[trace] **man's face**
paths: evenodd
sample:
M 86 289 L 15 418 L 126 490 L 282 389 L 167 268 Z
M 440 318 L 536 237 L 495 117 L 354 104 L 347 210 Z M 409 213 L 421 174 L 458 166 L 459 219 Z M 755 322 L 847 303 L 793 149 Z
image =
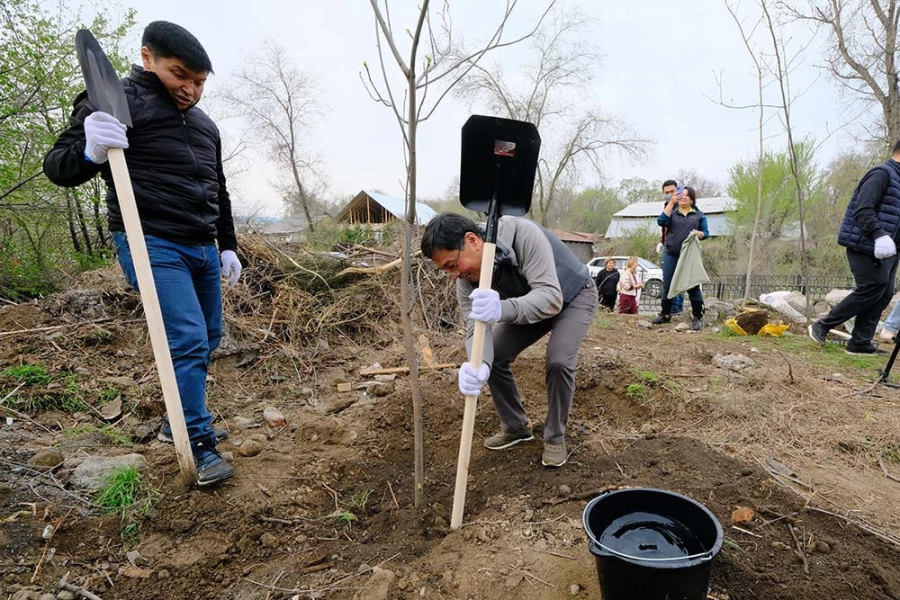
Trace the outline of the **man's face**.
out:
M 483 246 L 483 241 L 473 233 L 469 232 L 465 234 L 463 246 L 456 250 L 435 249 L 431 258 L 436 267 L 445 272 L 453 280 L 460 278 L 464 279 L 474 284 L 478 283 L 480 275 L 481 259 L 481 254 Z
M 676 191 L 676 185 L 671 185 L 671 184 L 663 187 L 663 195 L 665 201 L 669 201 L 674 195 Z
M 185 110 L 197 103 L 203 94 L 204 86 L 208 76 L 207 72 L 199 72 L 187 68 L 180 58 L 165 58 L 154 55 L 146 46 L 141 48 L 141 55 L 144 69 L 155 73 L 174 100 L 180 110 Z

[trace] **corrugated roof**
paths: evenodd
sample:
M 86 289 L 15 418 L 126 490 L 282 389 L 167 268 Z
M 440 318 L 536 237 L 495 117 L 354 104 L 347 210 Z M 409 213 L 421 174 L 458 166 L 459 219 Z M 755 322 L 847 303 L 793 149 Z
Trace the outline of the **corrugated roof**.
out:
M 363 190 L 341 210 L 336 219 L 340 221 L 344 219 L 353 205 L 365 196 L 369 197 L 380 205 L 395 217 L 400 220 L 405 220 L 406 216 L 406 204 L 405 200 L 378 193 Z M 437 216 L 436 211 L 430 207 L 422 203 L 416 203 L 416 222 L 421 226 L 426 225 L 433 217 Z
M 567 242 L 575 242 L 594 243 L 595 240 L 592 234 L 577 232 L 571 232 L 558 229 L 549 229 L 550 232 L 562 241 Z
M 646 202 L 636 203 L 629 205 L 614 214 L 614 217 L 658 217 L 664 207 L 662 200 L 655 202 Z M 696 206 L 707 215 L 726 212 L 735 210 L 736 202 L 733 198 L 726 196 L 719 197 L 699 198 L 696 202 Z

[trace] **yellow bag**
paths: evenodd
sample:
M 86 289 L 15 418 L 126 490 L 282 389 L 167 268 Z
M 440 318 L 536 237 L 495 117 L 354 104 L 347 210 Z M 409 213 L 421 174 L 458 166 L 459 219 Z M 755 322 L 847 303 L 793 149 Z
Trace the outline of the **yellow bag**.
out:
M 756 334 L 759 336 L 766 336 L 781 337 L 785 331 L 789 329 L 790 325 L 768 323 L 760 329 L 760 331 Z
M 748 335 L 744 329 L 737 323 L 735 318 L 729 318 L 723 323 L 733 332 L 738 335 L 746 336 Z

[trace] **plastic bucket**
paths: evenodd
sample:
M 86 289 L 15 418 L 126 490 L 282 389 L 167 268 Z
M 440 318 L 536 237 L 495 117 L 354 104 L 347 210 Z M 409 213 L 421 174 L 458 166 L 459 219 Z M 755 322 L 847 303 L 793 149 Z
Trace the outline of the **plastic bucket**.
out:
M 724 531 L 715 516 L 702 504 L 679 494 L 650 488 L 634 488 L 604 492 L 589 502 L 583 513 L 583 522 L 589 541 L 589 550 L 594 555 L 603 600 L 707 600 L 712 560 L 722 548 Z

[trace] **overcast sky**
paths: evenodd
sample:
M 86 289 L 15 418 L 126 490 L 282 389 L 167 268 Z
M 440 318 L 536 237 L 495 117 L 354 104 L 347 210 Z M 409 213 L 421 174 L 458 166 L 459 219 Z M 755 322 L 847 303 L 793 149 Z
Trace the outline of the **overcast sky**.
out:
M 703 96 L 719 97 L 716 73 L 722 73 L 726 97 L 744 105 L 756 101 L 756 79 L 752 64 L 735 25 L 721 0 L 647 0 L 612 2 L 565 0 L 567 10 L 577 9 L 591 19 L 584 33 L 603 55 L 588 101 L 623 120 L 654 141 L 649 159 L 639 164 L 610 159 L 603 174 L 607 184 L 614 185 L 622 178 L 664 179 L 683 167 L 725 183 L 729 167 L 756 154 L 756 112 L 724 109 Z M 138 10 L 138 31 L 154 19 L 175 21 L 192 31 L 208 49 L 216 72 L 207 85 L 207 94 L 214 94 L 262 41 L 271 38 L 285 47 L 296 66 L 317 77 L 327 114 L 305 141 L 322 154 L 332 197 L 349 197 L 367 187 L 401 197 L 404 166 L 398 127 L 390 110 L 372 101 L 358 78 L 364 61 L 377 66 L 372 8 L 367 0 L 191 0 L 155 0 L 149 2 L 123 1 Z M 832 80 L 818 68 L 821 62 L 813 46 L 793 74 L 793 90 L 806 90 L 794 105 L 795 135 L 811 135 L 823 143 L 818 162 L 824 165 L 842 145 L 853 141 L 842 132 L 825 141 L 829 133 L 849 118 Z M 483 112 L 451 97 L 420 130 L 419 197 L 442 196 L 458 174 L 460 129 L 470 112 Z M 255 148 L 244 155 L 251 170 L 231 179 L 238 211 L 261 206 L 269 216 L 281 211 L 280 199 L 269 183 L 274 176 L 263 149 Z M 498 20 L 504 4 L 503 0 L 451 0 L 454 30 L 472 44 L 485 37 Z M 525 31 L 547 4 L 542 0 L 521 0 L 510 30 Z M 417 0 L 393 0 L 390 5 L 396 29 L 413 29 Z M 491 59 L 515 66 L 528 49 L 524 46 L 499 50 Z M 791 32 L 797 48 L 808 32 L 799 28 Z M 236 123 L 222 123 L 223 135 L 236 135 Z M 750 18 L 754 4 L 745 0 L 740 12 Z M 773 121 L 766 132 L 773 137 L 782 127 Z M 588 176 L 582 185 L 596 184 L 598 177 Z M 769 143 L 783 147 L 782 139 L 771 139 Z

